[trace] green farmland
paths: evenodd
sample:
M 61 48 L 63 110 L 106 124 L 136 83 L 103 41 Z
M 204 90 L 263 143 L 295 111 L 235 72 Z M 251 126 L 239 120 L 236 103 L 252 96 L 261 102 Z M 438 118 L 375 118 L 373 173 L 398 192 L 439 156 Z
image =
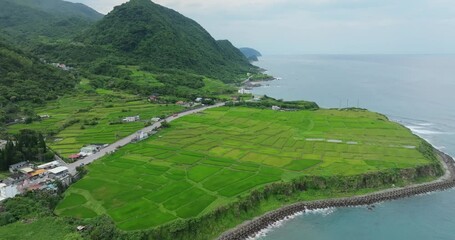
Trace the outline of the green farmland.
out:
M 183 109 L 182 107 L 170 104 L 170 105 L 151 104 L 144 99 L 133 95 L 106 90 L 98 89 L 96 93 L 91 95 L 85 94 L 64 97 L 48 104 L 44 107 L 36 109 L 37 115 L 49 115 L 50 118 L 28 124 L 18 124 L 10 126 L 8 130 L 13 133 L 17 132 L 22 129 L 31 129 L 47 133 L 54 133 L 53 138 L 48 139 L 48 144 L 52 149 L 63 157 L 67 157 L 72 154 L 77 153 L 83 145 L 96 143 L 103 144 L 108 144 L 127 136 L 144 127 L 145 121 L 157 116 L 168 115 Z M 111 125 L 110 122 L 119 122 L 123 117 L 140 115 L 142 121 L 129 123 Z
M 127 230 L 147 229 L 177 220 L 196 217 L 234 201 L 252 190 L 273 182 L 287 181 L 303 175 L 327 176 L 340 175 L 354 175 L 379 171 L 392 168 L 411 168 L 431 163 L 417 149 L 422 141 L 403 126 L 388 121 L 384 116 L 366 111 L 346 111 L 328 110 L 285 112 L 247 108 L 232 108 L 222 107 L 176 120 L 171 127 L 143 142 L 126 146 L 114 154 L 106 157 L 90 165 L 88 175 L 70 187 L 65 196 L 56 209 L 56 213 L 62 216 L 72 216 L 84 218 L 90 218 L 97 215 L 108 214 L 116 223 L 120 229 Z

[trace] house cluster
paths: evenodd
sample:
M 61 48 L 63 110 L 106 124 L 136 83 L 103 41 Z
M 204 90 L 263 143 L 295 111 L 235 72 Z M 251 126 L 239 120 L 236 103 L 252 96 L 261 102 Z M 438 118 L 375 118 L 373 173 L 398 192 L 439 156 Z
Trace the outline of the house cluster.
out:
M 26 161 L 18 163 L 9 166 L 9 170 L 12 174 L 0 183 L 0 201 L 5 199 L 14 197 L 17 195 L 29 190 L 45 189 L 52 190 L 57 190 L 54 181 L 58 180 L 68 184 L 70 180 L 69 169 L 65 166 L 61 166 L 60 162 L 54 161 L 36 166 Z
M 134 122 L 140 121 L 140 116 L 138 115 L 136 116 L 131 116 L 123 118 L 122 121 L 123 122 L 125 123 Z
M 71 67 L 69 67 L 62 63 L 51 63 L 52 66 L 59 68 L 65 71 L 68 71 L 74 69 Z

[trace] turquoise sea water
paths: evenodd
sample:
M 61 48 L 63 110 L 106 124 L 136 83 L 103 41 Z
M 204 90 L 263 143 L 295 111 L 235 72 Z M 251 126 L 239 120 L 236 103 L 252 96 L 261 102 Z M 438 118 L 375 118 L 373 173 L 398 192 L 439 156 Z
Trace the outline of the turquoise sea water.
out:
M 267 95 L 288 100 L 315 100 L 321 107 L 360 107 L 386 114 L 391 119 L 408 127 L 416 134 L 426 139 L 436 147 L 455 157 L 455 55 L 363 55 L 359 56 L 337 55 L 306 55 L 304 56 L 267 56 L 260 59 L 259 66 L 269 70 L 269 73 L 282 79 L 266 83 L 263 87 L 254 89 L 254 93 Z M 329 209 L 306 213 L 284 222 L 279 226 L 270 229 L 258 239 L 274 240 L 310 239 L 315 240 L 344 239 L 378 239 L 411 239 L 416 240 L 439 239 L 455 240 L 455 189 L 394 201 L 377 204 L 373 212 L 364 207 Z

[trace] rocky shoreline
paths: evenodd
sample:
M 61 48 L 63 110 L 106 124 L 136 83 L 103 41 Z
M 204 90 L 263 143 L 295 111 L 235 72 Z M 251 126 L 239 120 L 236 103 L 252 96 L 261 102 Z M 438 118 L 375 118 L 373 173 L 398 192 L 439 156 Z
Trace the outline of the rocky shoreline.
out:
M 408 186 L 401 188 L 395 188 L 360 196 L 304 202 L 296 203 L 270 212 L 250 221 L 244 223 L 231 230 L 227 231 L 218 238 L 220 240 L 237 240 L 246 239 L 253 236 L 277 222 L 285 219 L 300 212 L 311 210 L 335 207 L 345 207 L 366 205 L 370 205 L 375 203 L 409 197 L 425 193 L 449 189 L 455 187 L 455 163 L 453 158 L 443 152 L 437 151 L 442 160 L 441 162 L 445 170 L 445 175 L 437 180 L 429 183 L 417 184 Z

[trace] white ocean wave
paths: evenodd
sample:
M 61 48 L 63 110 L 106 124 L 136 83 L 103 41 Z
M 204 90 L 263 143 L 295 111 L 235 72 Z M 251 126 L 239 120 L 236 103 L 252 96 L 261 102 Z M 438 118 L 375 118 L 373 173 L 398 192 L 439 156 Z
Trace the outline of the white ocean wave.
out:
M 322 209 L 307 210 L 299 212 L 293 215 L 289 216 L 282 220 L 276 222 L 270 225 L 266 228 L 257 233 L 255 236 L 246 239 L 251 240 L 259 240 L 267 236 L 267 234 L 276 229 L 280 227 L 287 222 L 299 216 L 310 214 L 319 214 L 323 216 L 326 216 L 336 211 L 336 208 L 320 208 Z

